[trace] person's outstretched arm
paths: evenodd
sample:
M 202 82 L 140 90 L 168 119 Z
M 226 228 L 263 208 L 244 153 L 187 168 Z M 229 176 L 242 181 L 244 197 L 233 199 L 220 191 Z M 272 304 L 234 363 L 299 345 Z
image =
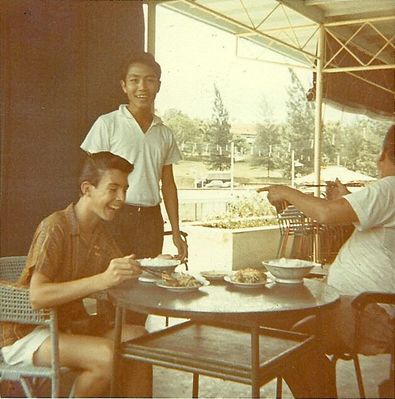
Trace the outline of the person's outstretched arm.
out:
M 281 185 L 273 185 L 257 189 L 258 192 L 268 191 L 268 200 L 272 205 L 277 206 L 285 201 L 290 204 L 293 204 L 296 208 L 307 216 L 312 218 L 322 224 L 349 224 L 360 221 L 359 220 L 355 212 L 347 200 L 342 197 L 332 200 L 323 199 L 306 194 L 287 186 Z

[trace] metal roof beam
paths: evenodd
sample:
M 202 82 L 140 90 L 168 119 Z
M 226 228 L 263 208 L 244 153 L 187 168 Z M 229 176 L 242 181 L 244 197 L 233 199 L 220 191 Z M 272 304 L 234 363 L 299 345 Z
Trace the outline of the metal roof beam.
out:
M 291 9 L 308 18 L 317 23 L 322 23 L 324 20 L 325 15 L 324 14 L 319 8 L 308 7 L 306 6 L 304 1 L 302 0 L 276 0 Z
M 350 2 L 350 0 L 304 0 L 305 5 L 308 6 L 318 6 L 334 4 L 339 3 L 345 3 Z M 351 0 L 351 1 L 355 1 L 356 0 Z
M 299 53 L 305 57 L 316 59 L 316 55 L 308 52 L 298 47 L 288 43 L 269 35 L 262 32 L 237 20 L 230 18 L 220 13 L 192 0 L 178 0 L 174 3 L 187 4 L 192 8 L 198 10 L 203 13 L 211 16 L 219 20 L 225 21 L 234 27 L 244 30 L 244 32 L 231 32 L 234 34 L 241 34 L 249 32 L 254 34 L 258 37 L 275 42 L 280 46 L 284 47 Z M 162 6 L 172 10 L 196 19 L 201 20 L 197 15 L 181 9 L 177 7 L 172 7 L 173 2 L 168 2 L 162 3 Z M 221 25 L 219 24 L 216 25 L 212 20 L 211 24 L 221 29 Z M 210 24 L 209 20 L 203 21 Z

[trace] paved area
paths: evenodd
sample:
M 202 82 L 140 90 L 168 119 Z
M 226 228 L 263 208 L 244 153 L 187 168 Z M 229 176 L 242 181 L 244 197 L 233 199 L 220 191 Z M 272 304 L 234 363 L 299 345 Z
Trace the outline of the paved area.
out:
M 192 375 L 189 373 L 166 369 L 159 367 L 154 367 L 154 396 L 157 398 L 190 398 L 192 394 Z M 378 385 L 382 380 L 386 379 L 389 371 L 389 355 L 380 355 L 370 357 L 360 356 L 362 372 L 365 386 L 366 394 L 368 398 L 378 398 Z M 248 398 L 252 395 L 249 386 L 237 383 L 201 376 L 199 386 L 200 398 Z M 339 361 L 337 367 L 337 381 L 339 398 L 359 398 L 359 395 L 352 361 Z M 261 388 L 261 398 L 276 398 L 276 389 L 275 380 Z M 283 399 L 293 398 L 289 389 L 284 382 L 282 394 Z
M 187 398 L 192 396 L 192 374 L 190 373 L 167 369 L 160 367 L 154 367 L 154 398 Z M 359 356 L 366 394 L 367 398 L 379 398 L 378 389 L 378 385 L 384 380 L 388 378 L 389 373 L 390 355 L 385 354 L 374 356 Z M 200 379 L 199 390 L 201 398 L 247 398 L 251 396 L 251 391 L 249 386 L 237 383 L 209 377 L 201 376 Z M 360 398 L 353 364 L 353 361 L 347 361 L 339 360 L 337 366 L 337 383 L 339 399 L 343 399 Z M 274 380 L 261 388 L 261 398 L 276 398 L 276 385 Z M 152 330 L 163 328 L 165 322 L 163 317 L 155 316 L 150 316 L 149 324 Z M 293 395 L 285 383 L 283 385 L 282 397 L 285 399 L 293 398 Z M 184 321 L 181 319 L 170 318 L 170 325 Z

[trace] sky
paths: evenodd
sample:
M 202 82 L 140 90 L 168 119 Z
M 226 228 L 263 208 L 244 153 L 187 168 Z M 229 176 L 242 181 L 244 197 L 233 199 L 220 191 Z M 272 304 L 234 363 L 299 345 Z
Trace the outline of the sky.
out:
M 171 108 L 179 109 L 191 117 L 210 119 L 214 100 L 214 84 L 219 88 L 225 108 L 229 111 L 230 123 L 255 123 L 262 119 L 265 108 L 261 103 L 266 103 L 267 111 L 271 112 L 274 120 L 283 121 L 286 117 L 287 88 L 290 84 L 290 74 L 287 67 L 266 63 L 251 59 L 247 59 L 236 56 L 236 38 L 230 34 L 159 6 L 156 13 L 156 58 L 162 67 L 162 85 L 155 104 L 159 116 Z M 251 44 L 242 46 L 242 53 L 255 57 L 257 55 L 264 59 L 275 59 L 282 62 L 290 62 L 268 50 Z M 312 72 L 306 69 L 294 69 L 307 91 L 312 85 Z M 324 116 L 329 119 L 349 119 L 350 115 L 333 109 L 328 106 L 324 110 Z

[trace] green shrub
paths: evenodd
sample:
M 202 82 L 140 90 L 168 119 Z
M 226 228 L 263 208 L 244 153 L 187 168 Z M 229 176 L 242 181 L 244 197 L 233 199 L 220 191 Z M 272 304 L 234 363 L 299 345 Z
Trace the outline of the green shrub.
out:
M 275 208 L 271 206 L 267 199 L 260 194 L 255 193 L 248 197 L 238 197 L 228 204 L 226 212 L 223 213 L 202 223 L 203 226 L 210 227 L 233 229 L 264 226 L 271 225 L 277 225 L 277 221 Z

